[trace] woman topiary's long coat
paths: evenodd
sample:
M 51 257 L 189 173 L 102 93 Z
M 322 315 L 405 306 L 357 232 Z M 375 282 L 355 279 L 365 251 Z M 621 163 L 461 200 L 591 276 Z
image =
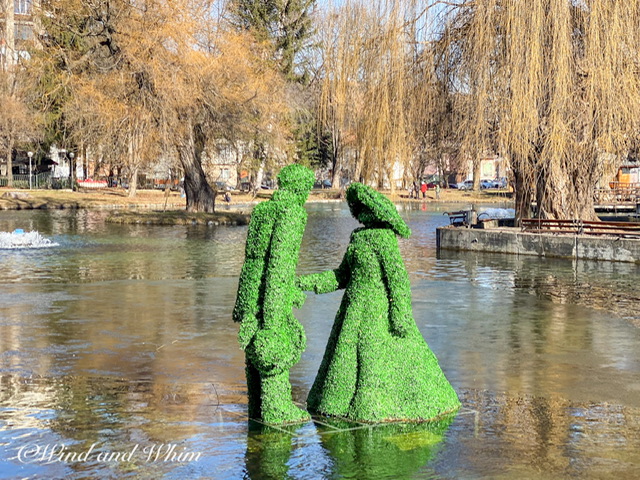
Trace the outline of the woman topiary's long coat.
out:
M 351 240 L 340 266 L 335 270 L 300 277 L 300 284 L 303 289 L 323 293 L 341 289 L 346 289 L 332 329 L 320 368 L 310 393 L 307 404 L 309 410 L 319 414 L 343 417 L 359 421 L 372 422 L 402 420 L 426 421 L 456 410 L 460 404 L 457 395 L 443 373 L 436 358 L 422 337 L 412 316 L 410 285 L 394 232 L 386 228 L 359 228 L 352 233 Z

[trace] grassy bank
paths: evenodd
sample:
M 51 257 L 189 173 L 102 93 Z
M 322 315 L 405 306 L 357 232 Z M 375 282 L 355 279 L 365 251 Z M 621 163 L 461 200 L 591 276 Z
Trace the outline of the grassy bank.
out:
M 197 213 L 192 213 L 181 210 L 175 210 L 171 211 L 115 211 L 105 220 L 110 223 L 131 224 L 174 225 L 247 225 L 251 215 L 245 213 L 235 212 Z
M 139 190 L 135 197 L 130 198 L 125 190 L 116 188 L 92 191 L 48 190 L 25 190 L 0 188 L 0 209 L 63 209 L 86 208 L 125 209 L 185 210 L 187 201 L 177 192 L 171 192 L 167 195 L 161 190 Z M 425 199 L 408 199 L 405 191 L 399 191 L 390 198 L 394 201 L 400 201 L 454 203 L 499 203 L 511 200 L 506 192 L 490 191 L 471 192 L 453 190 L 442 190 L 438 200 L 433 190 L 428 191 Z M 273 191 L 263 190 L 256 195 L 233 193 L 231 204 L 250 204 L 269 199 Z M 318 201 L 337 200 L 341 198 L 341 192 L 337 190 L 313 190 L 308 201 Z M 221 206 L 226 204 L 220 195 L 216 204 Z

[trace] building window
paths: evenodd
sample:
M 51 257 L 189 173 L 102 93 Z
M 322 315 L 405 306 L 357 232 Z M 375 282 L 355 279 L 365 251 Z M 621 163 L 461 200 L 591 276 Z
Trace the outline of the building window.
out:
M 33 31 L 31 25 L 15 24 L 15 39 L 25 41 L 33 39 Z
M 15 14 L 24 15 L 29 15 L 31 12 L 31 0 L 14 0 L 14 2 Z
M 225 168 L 221 170 L 221 179 L 224 180 L 228 180 L 230 177 L 230 173 L 229 169 Z

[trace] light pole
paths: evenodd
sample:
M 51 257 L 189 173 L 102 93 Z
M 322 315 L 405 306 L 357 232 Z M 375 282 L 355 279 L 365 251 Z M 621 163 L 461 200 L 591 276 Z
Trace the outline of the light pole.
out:
M 32 161 L 33 153 L 32 151 L 28 151 L 27 153 L 29 160 L 29 189 L 32 189 Z
M 68 156 L 70 160 L 69 163 L 70 172 L 69 170 L 70 185 L 70 189 L 75 191 L 74 184 L 74 163 L 73 161 L 75 156 L 74 152 L 69 152 Z

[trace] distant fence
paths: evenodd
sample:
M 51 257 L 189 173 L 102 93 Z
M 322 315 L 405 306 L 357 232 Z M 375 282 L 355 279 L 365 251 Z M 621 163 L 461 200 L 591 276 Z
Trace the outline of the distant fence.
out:
M 635 183 L 625 184 L 617 182 L 611 182 L 611 188 L 604 188 L 596 189 L 594 199 L 596 204 L 600 205 L 609 204 L 632 203 L 640 203 L 640 184 Z
M 34 174 L 30 176 L 23 174 L 14 174 L 12 188 L 27 189 L 31 188 L 36 189 L 65 188 L 63 187 L 55 187 L 54 184 L 60 180 L 51 177 L 51 172 L 44 172 L 42 173 Z M 9 187 L 9 182 L 7 176 L 0 176 L 0 187 Z M 68 184 L 68 178 L 67 180 L 67 186 Z
M 31 189 L 66 189 L 70 188 L 70 182 L 68 177 L 52 177 L 50 171 L 31 175 Z M 128 183 L 124 177 L 107 176 L 100 179 L 101 180 L 93 179 L 92 181 L 76 179 L 79 187 L 84 188 L 95 188 L 116 187 L 129 188 Z M 143 189 L 163 189 L 168 185 L 174 190 L 178 189 L 178 180 L 161 180 L 139 177 L 137 187 Z M 30 179 L 28 174 L 14 174 L 12 187 L 18 189 L 30 189 Z M 0 187 L 8 187 L 8 176 L 0 176 Z

